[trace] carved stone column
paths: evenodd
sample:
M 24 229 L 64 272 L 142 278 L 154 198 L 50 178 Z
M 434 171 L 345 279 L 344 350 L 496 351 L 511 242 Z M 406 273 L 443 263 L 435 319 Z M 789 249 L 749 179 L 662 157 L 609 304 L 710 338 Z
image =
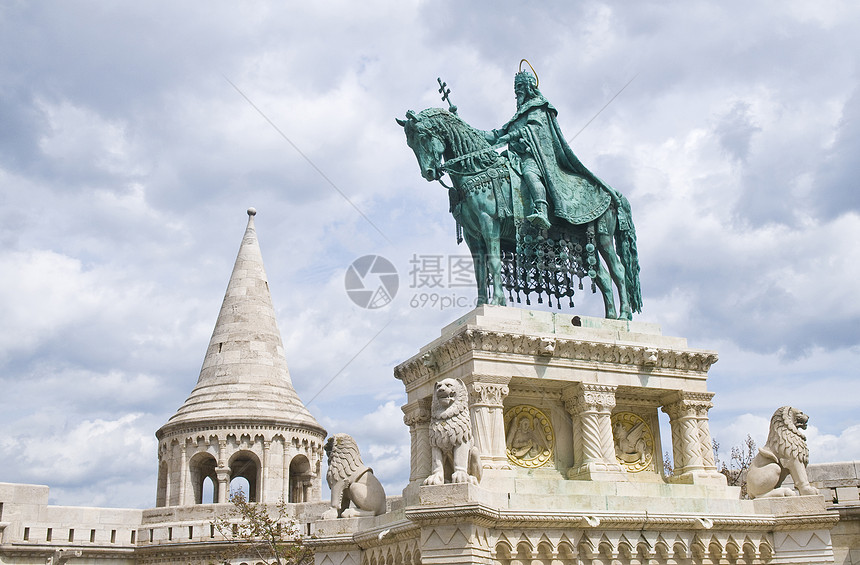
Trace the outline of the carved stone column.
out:
M 572 417 L 574 452 L 574 465 L 568 472 L 568 478 L 590 480 L 626 480 L 626 474 L 616 459 L 611 424 L 611 413 L 615 405 L 615 396 L 616 386 L 585 383 L 580 383 L 565 390 L 563 396 L 565 407 Z
M 224 503 L 228 502 L 228 498 L 230 477 L 230 469 L 220 467 L 216 469 L 216 475 L 218 483 L 217 488 L 217 503 Z
M 230 476 L 230 471 L 226 464 L 227 442 L 225 438 L 218 438 L 218 457 L 216 471 L 216 475 L 218 483 L 216 487 L 217 502 L 222 503 L 228 502 L 227 497 L 228 499 Z
M 509 394 L 509 389 L 506 383 L 490 382 L 480 382 L 480 378 L 473 376 L 474 381 L 468 385 L 474 441 L 480 452 L 484 468 L 505 469 L 511 469 L 507 458 L 506 449 L 503 404 L 504 398 Z
M 167 461 L 167 480 L 164 506 L 170 506 L 175 505 L 174 495 L 177 487 L 176 484 L 176 480 L 177 476 L 176 469 L 177 464 L 173 449 L 173 445 L 169 444 L 163 456 Z
M 431 451 L 429 441 L 430 398 L 408 404 L 402 407 L 404 414 L 404 423 L 410 428 L 410 483 L 423 481 L 430 474 L 431 466 Z
M 262 461 L 261 484 L 259 488 L 260 496 L 260 502 L 270 502 L 267 491 L 269 480 L 268 482 L 269 470 L 269 457 L 271 442 L 263 439 L 263 456 Z
M 291 445 L 287 437 L 282 437 L 282 448 L 283 460 L 281 465 L 282 473 L 281 497 L 285 500 L 289 500 L 289 466 L 291 458 L 290 451 Z
M 190 473 L 187 464 L 187 439 L 180 441 L 180 472 L 178 488 L 179 501 L 179 505 L 187 505 L 186 494 L 188 480 Z
M 713 452 L 712 439 L 710 434 L 707 413 L 712 406 L 711 399 L 714 393 L 695 393 L 679 391 L 670 402 L 663 406 L 662 410 L 669 415 L 670 419 L 675 467 L 672 482 L 692 483 L 711 482 L 725 483 L 725 477 L 717 471 Z
M 713 472 L 717 470 L 713 449 L 713 441 L 710 434 L 708 416 L 709 409 L 713 407 L 713 403 L 708 400 L 700 403 L 696 405 L 697 424 L 698 424 L 703 466 L 706 471 Z
M 218 439 L 218 458 L 217 463 L 218 467 L 226 467 L 226 455 L 227 443 L 226 439 Z

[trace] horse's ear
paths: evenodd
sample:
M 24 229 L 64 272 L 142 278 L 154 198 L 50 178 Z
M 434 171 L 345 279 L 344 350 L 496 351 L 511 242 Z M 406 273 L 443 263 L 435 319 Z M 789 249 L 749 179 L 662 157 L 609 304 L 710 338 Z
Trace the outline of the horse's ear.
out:
M 417 121 L 417 117 L 413 110 L 408 110 L 406 114 L 407 118 L 411 121 Z
M 395 120 L 401 127 L 405 127 L 406 123 L 406 121 L 398 118 L 395 118 Z

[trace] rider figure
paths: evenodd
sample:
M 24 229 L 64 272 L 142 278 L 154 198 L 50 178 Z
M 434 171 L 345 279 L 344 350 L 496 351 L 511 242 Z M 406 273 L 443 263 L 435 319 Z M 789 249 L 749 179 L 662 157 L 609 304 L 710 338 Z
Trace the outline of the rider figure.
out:
M 521 173 L 533 206 L 533 211 L 526 219 L 544 230 L 550 227 L 548 196 L 553 215 L 574 224 L 581 224 L 594 220 L 604 212 L 614 191 L 585 168 L 574 154 L 562 135 L 556 119 L 557 111 L 538 90 L 535 76 L 523 70 L 515 75 L 514 88 L 517 100 L 517 110 L 513 117 L 500 129 L 484 133 L 486 140 L 493 144 L 507 142 L 514 166 Z

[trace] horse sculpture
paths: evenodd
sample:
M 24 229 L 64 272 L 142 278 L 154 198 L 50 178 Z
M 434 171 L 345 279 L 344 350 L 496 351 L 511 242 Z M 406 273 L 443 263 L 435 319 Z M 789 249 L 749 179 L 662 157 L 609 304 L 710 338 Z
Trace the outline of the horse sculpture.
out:
M 603 212 L 594 220 L 582 225 L 575 225 L 549 214 L 551 227 L 543 231 L 526 220 L 531 204 L 521 188 L 522 180 L 506 152 L 499 154 L 487 140 L 483 132 L 472 127 L 450 110 L 430 108 L 417 113 L 408 110 L 405 120 L 396 120 L 404 128 L 408 146 L 414 151 L 423 178 L 430 182 L 438 180 L 447 172 L 454 186 L 449 187 L 450 211 L 460 227 L 473 259 L 479 304 L 506 305 L 503 286 L 528 293 L 532 291 L 547 292 L 561 284 L 566 290 L 554 294 L 572 296 L 571 275 L 581 277 L 587 275 L 603 294 L 606 318 L 632 319 L 632 313 L 642 311 L 637 250 L 629 203 L 614 190 Z M 538 282 L 549 270 L 554 282 L 548 285 Z M 613 294 L 613 282 L 619 294 L 619 307 L 617 311 Z M 508 269 L 503 269 L 502 255 L 512 258 Z M 536 268 L 524 267 L 523 257 L 531 259 Z M 559 260 L 568 266 L 559 269 Z

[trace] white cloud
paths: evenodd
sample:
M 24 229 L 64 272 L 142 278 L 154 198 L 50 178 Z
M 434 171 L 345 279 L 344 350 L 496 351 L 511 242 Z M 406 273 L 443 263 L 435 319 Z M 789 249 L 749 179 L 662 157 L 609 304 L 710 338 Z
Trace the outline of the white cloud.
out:
M 860 460 L 860 423 L 848 427 L 841 431 L 838 435 L 821 433 L 817 427 L 810 425 L 806 433 L 810 454 L 810 463 Z
M 115 476 L 136 477 L 140 479 L 149 478 L 156 446 L 154 435 L 144 426 L 150 423 L 141 419 L 141 414 L 130 413 L 115 420 L 83 420 L 70 427 L 62 426 L 63 420 L 58 418 L 46 429 L 20 430 L 2 439 L 3 461 L 12 462 L 20 469 L 26 469 L 26 477 L 19 471 L 19 480 L 35 481 L 62 486 L 69 488 L 97 481 L 109 480 Z
M 732 448 L 743 446 L 748 436 L 752 438 L 759 447 L 765 444 L 769 432 L 770 416 L 758 415 L 747 413 L 737 417 L 728 425 L 721 428 L 711 430 L 712 436 L 719 444 L 720 448 L 719 453 L 721 460 L 728 462 L 731 456 Z
M 35 348 L 42 341 L 66 327 L 83 322 L 99 310 L 106 308 L 111 300 L 100 286 L 98 273 L 84 271 L 80 260 L 42 249 L 41 251 L 3 253 L 0 257 L 0 272 L 8 274 L 0 279 L 0 308 L 4 313 L 4 322 L 0 329 L 0 358 L 5 357 L 18 350 Z
M 46 117 L 48 124 L 47 130 L 39 141 L 40 148 L 51 161 L 69 172 L 75 173 L 82 170 L 89 172 L 90 168 L 112 174 L 118 174 L 130 177 L 144 172 L 139 156 L 135 155 L 127 134 L 127 124 L 119 121 L 108 121 L 90 109 L 77 106 L 67 101 L 56 104 L 43 100 L 36 100 L 36 106 Z

